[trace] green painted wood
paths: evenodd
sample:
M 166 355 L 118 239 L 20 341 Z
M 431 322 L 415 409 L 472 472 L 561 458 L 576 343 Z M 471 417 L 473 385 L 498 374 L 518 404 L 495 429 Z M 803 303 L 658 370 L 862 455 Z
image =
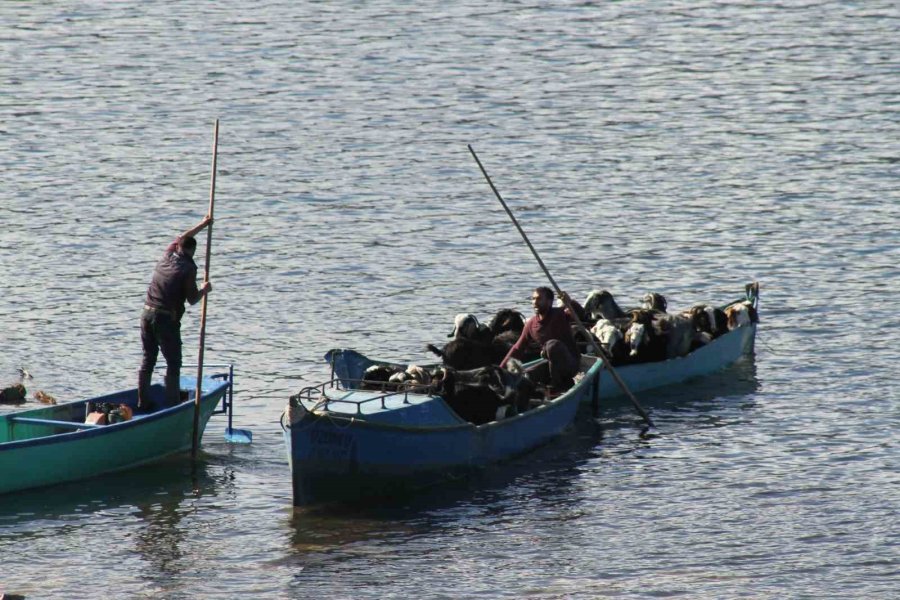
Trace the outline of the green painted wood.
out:
M 136 467 L 191 448 L 193 421 L 193 400 L 188 400 L 175 407 L 147 415 L 136 416 L 132 420 L 85 430 L 75 430 L 62 426 L 56 427 L 44 423 L 24 422 L 20 419 L 83 420 L 85 401 L 5 415 L 0 422 L 0 463 L 0 493 L 4 493 L 92 477 L 109 472 Z M 228 383 L 210 381 L 204 390 L 200 411 L 201 435 L 213 411 L 228 389 Z M 115 394 L 104 398 L 114 400 Z
M 43 419 L 24 417 L 11 417 L 10 421 L 15 425 L 23 424 L 38 425 L 46 427 L 50 427 L 66 429 L 95 429 L 103 426 L 91 423 L 70 422 L 50 419 Z

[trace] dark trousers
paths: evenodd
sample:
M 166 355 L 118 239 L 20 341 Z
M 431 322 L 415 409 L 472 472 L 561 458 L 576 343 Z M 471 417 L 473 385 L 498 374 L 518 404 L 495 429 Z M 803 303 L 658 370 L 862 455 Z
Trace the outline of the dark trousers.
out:
M 574 377 L 578 370 L 579 362 L 578 357 L 563 343 L 558 340 L 548 340 L 541 349 L 541 357 L 546 358 L 549 362 L 549 383 L 556 391 L 563 391 L 569 389 L 574 383 Z
M 180 322 L 167 312 L 145 309 L 141 317 L 141 336 L 143 356 L 138 375 L 138 391 L 139 403 L 142 408 L 150 408 L 149 390 L 151 381 L 152 372 L 156 364 L 160 349 L 167 364 L 165 379 L 165 406 L 170 407 L 180 403 L 180 369 L 182 365 L 182 345 L 180 331 Z

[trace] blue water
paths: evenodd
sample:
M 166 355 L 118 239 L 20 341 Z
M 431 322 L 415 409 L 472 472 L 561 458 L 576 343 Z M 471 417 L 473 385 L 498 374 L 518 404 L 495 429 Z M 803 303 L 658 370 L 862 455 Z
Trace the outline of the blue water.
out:
M 140 355 L 137 321 L 153 265 L 170 239 L 202 218 L 208 206 L 213 121 L 221 118 L 206 358 L 237 366 L 237 425 L 254 431 L 252 446 L 231 446 L 223 440 L 224 421 L 211 421 L 196 474 L 185 456 L 130 473 L 0 498 L 0 590 L 36 598 L 280 598 L 489 597 L 894 598 L 900 591 L 900 467 L 895 284 L 900 278 L 899 194 L 900 186 L 900 5 L 872 2 L 508 2 L 426 2 L 0 3 L 0 381 L 13 382 L 20 366 L 35 376 L 27 385 L 66 401 L 133 386 Z M 608 288 L 626 305 L 652 290 L 664 293 L 673 309 L 735 299 L 749 281 L 761 281 L 761 321 L 755 356 L 718 375 L 681 387 L 641 394 L 662 435 L 642 441 L 628 405 L 607 406 L 602 430 L 581 421 L 564 438 L 512 464 L 393 505 L 328 511 L 294 510 L 278 418 L 289 394 L 329 376 L 321 355 L 331 347 L 351 347 L 373 356 L 424 362 L 424 344 L 444 340 L 456 312 L 488 315 L 510 305 L 527 311 L 530 289 L 546 281 L 465 148 L 471 143 L 561 287 L 581 300 L 594 288 Z M 196 359 L 199 306 L 184 319 L 186 364 Z

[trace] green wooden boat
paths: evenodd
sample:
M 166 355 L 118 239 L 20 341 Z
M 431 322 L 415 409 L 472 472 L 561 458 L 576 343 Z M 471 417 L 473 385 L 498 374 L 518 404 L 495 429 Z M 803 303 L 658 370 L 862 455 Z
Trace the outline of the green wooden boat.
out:
M 97 407 L 126 405 L 132 409 L 137 405 L 137 389 L 132 389 L 94 398 L 0 415 L 0 494 L 92 477 L 145 464 L 172 454 L 191 450 L 193 434 L 194 396 L 196 386 L 196 377 L 181 377 L 181 387 L 190 396 L 178 405 L 146 414 L 135 414 L 131 419 L 103 425 L 85 423 L 87 413 Z M 225 373 L 202 378 L 199 430 L 201 436 L 209 419 L 214 412 L 230 412 L 233 369 Z M 151 387 L 151 401 L 160 404 L 164 394 L 164 387 L 158 384 Z M 221 401 L 224 408 L 215 410 Z

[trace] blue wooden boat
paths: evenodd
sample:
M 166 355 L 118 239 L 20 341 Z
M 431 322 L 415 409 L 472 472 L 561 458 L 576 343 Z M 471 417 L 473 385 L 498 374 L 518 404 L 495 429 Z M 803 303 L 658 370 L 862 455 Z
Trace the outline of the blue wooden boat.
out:
M 634 364 L 616 367 L 616 372 L 633 393 L 683 382 L 693 378 L 713 373 L 730 365 L 743 356 L 753 353 L 757 323 L 749 323 L 728 332 L 686 355 L 662 361 Z M 351 349 L 334 349 L 325 356 L 332 366 L 334 377 L 346 386 L 360 380 L 367 369 L 375 365 L 383 365 L 403 369 L 407 363 L 369 358 Z M 599 392 L 601 400 L 623 396 L 624 392 L 609 373 L 597 372 L 600 379 Z M 758 285 L 748 285 L 746 296 L 722 306 L 723 310 L 733 305 L 747 303 L 758 311 Z M 593 397 L 587 396 L 583 399 L 590 402 Z
M 616 368 L 618 374 L 633 393 L 685 382 L 696 377 L 712 374 L 734 363 L 743 356 L 753 352 L 757 324 L 752 323 L 730 331 L 687 355 L 662 361 L 629 365 Z M 601 399 L 616 398 L 625 394 L 609 374 L 602 377 L 599 389 Z
M 294 504 L 298 506 L 333 501 L 348 501 L 375 496 L 390 495 L 466 474 L 476 469 L 523 454 L 561 434 L 573 421 L 580 403 L 591 396 L 601 364 L 589 357 L 584 376 L 564 394 L 538 402 L 534 408 L 509 417 L 476 426 L 460 418 L 440 396 L 429 393 L 428 387 L 399 391 L 376 391 L 357 389 L 359 381 L 334 379 L 321 385 L 306 388 L 291 398 L 281 420 L 292 474 Z
M 476 426 L 459 418 L 441 397 L 428 393 L 428 389 L 397 391 L 374 391 L 359 389 L 367 369 L 378 364 L 404 369 L 407 364 L 371 359 L 349 348 L 329 351 L 325 357 L 332 367 L 332 381 L 305 389 L 291 398 L 281 420 L 292 474 L 294 505 L 359 498 L 416 488 L 520 455 L 556 437 L 574 420 L 578 404 L 617 397 L 624 394 L 597 356 L 582 356 L 581 373 L 575 386 L 564 394 L 533 409 L 511 417 Z M 723 369 L 754 349 L 756 323 L 750 323 L 732 330 L 687 355 L 663 361 L 629 365 L 615 370 L 633 392 L 677 383 Z M 746 302 L 757 308 L 757 286 L 748 286 L 747 296 L 721 307 Z M 423 365 L 427 370 L 439 365 Z
M 89 406 L 116 405 L 125 404 L 133 410 L 137 402 L 137 389 L 132 389 L 94 398 L 0 415 L 0 494 L 92 477 L 145 464 L 192 448 L 195 377 L 181 377 L 181 389 L 188 391 L 188 399 L 173 407 L 146 414 L 136 414 L 129 420 L 103 425 L 85 423 Z M 202 379 L 199 430 L 201 435 L 212 413 L 231 412 L 233 369 Z M 158 384 L 151 387 L 151 401 L 161 406 L 164 396 L 164 387 Z M 221 401 L 222 409 L 215 410 Z

